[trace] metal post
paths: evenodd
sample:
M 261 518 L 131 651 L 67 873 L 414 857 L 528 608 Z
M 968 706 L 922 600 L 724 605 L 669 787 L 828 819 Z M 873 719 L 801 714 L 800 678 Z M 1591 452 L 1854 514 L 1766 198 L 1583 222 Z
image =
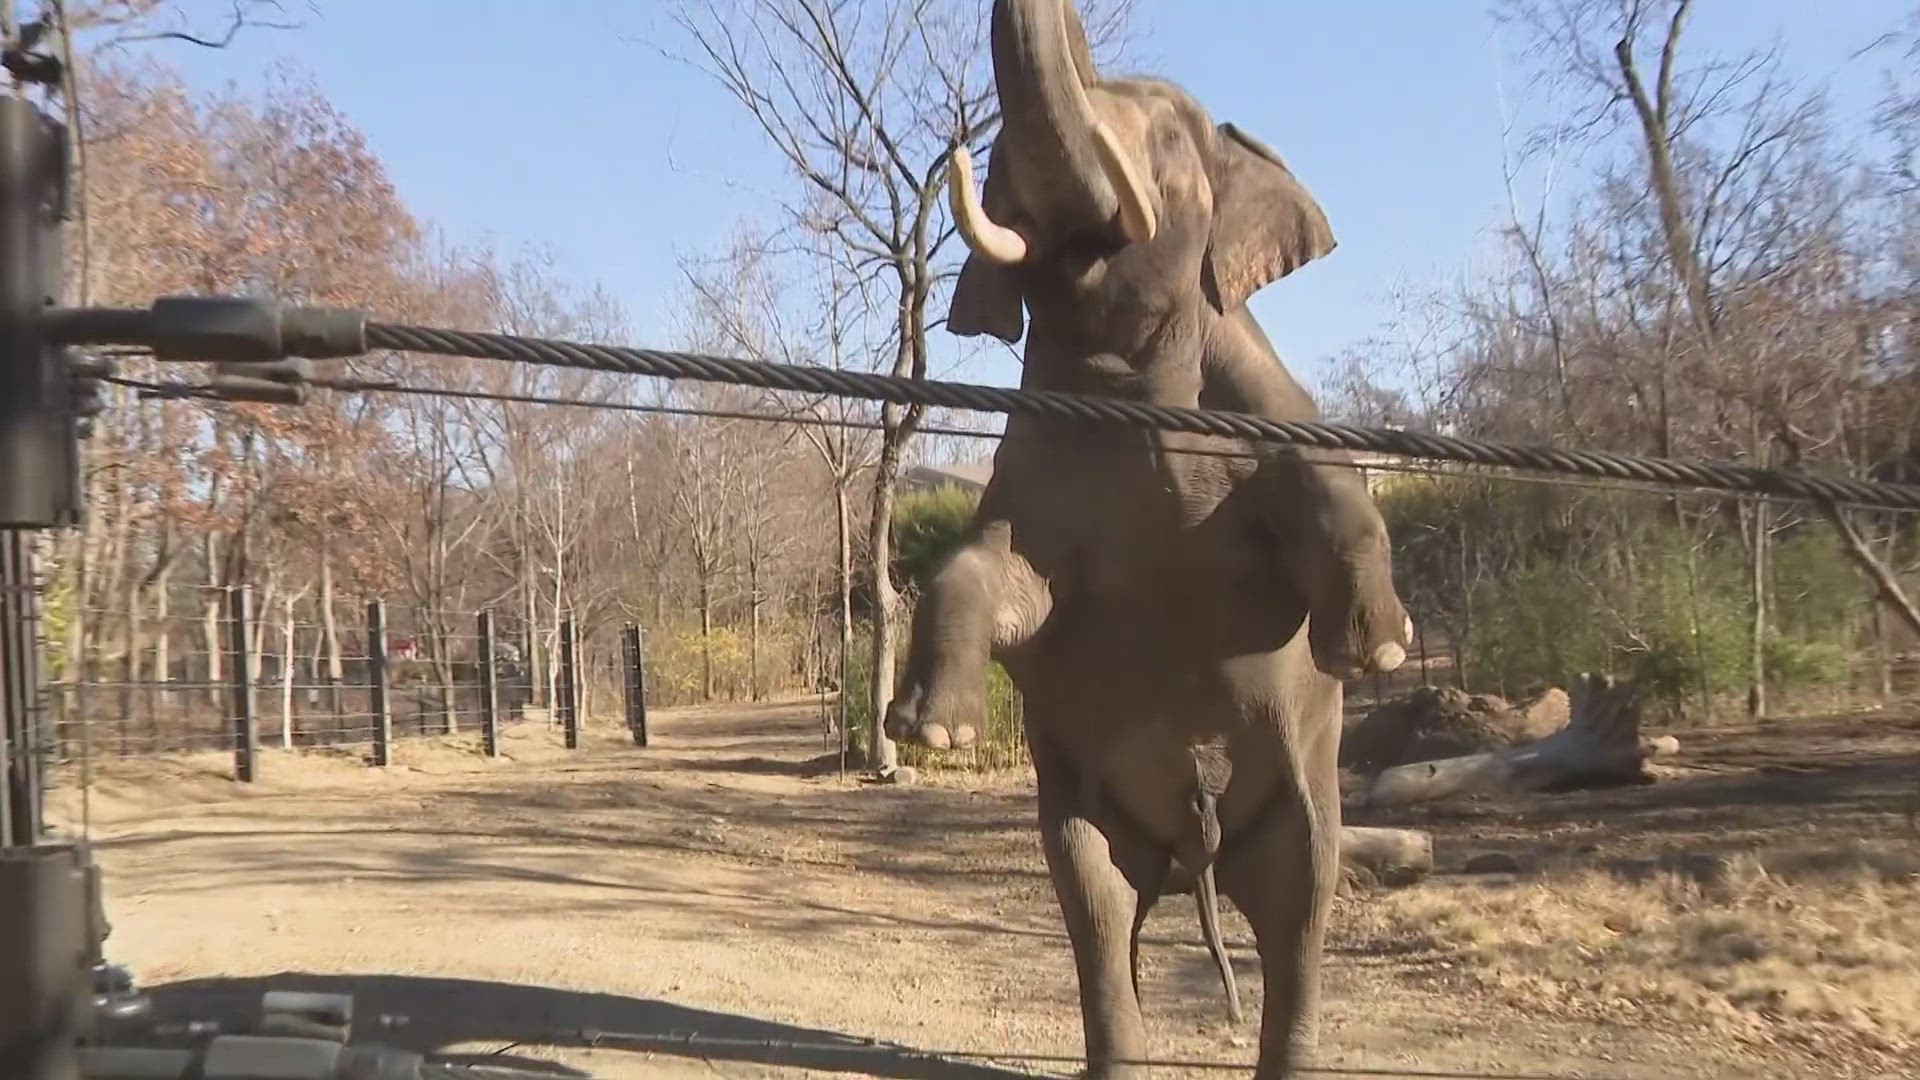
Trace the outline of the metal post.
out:
M 43 834 L 43 770 L 46 745 L 33 530 L 78 526 L 81 514 L 79 390 L 64 350 L 46 343 L 42 314 L 57 301 L 64 266 L 59 225 L 67 210 L 67 132 L 22 96 L 0 96 L 0 958 L 0 1061 L 0 1074 L 20 1080 L 78 1080 L 78 1044 L 93 1015 L 89 970 L 99 944 L 89 916 L 88 856 L 83 845 L 48 841 Z M 57 82 L 50 58 L 23 50 L 12 59 L 39 65 L 45 82 Z
M 567 749 L 578 749 L 580 741 L 580 729 L 577 659 L 577 645 L 573 620 L 568 618 L 561 621 L 559 646 L 561 650 L 557 707 L 560 712 L 564 744 Z
M 625 687 L 626 720 L 635 745 L 643 748 L 649 746 L 650 742 L 645 696 L 643 629 L 638 624 L 630 623 L 623 627 L 623 658 L 626 670 Z
M 478 617 L 478 631 L 481 656 L 480 687 L 483 743 L 486 756 L 496 758 L 499 754 L 499 732 L 495 628 L 492 612 L 481 612 Z
M 6 848 L 0 855 L 0 955 L 9 958 L 0 968 L 0 1064 L 6 1076 L 26 1080 L 79 1080 L 78 1045 L 93 1009 L 89 962 L 97 947 L 90 933 L 85 849 L 67 843 Z
M 4 731 L 0 735 L 0 787 L 4 787 L 4 798 L 0 798 L 0 844 L 26 846 L 38 843 L 43 829 L 42 814 L 43 717 L 40 697 L 39 616 L 32 551 L 33 533 L 0 529 L 0 710 L 4 710 Z
M 45 341 L 43 312 L 55 302 L 64 269 L 58 222 L 65 205 L 65 131 L 22 97 L 0 96 L 0 528 L 61 528 L 79 525 L 81 512 L 79 422 L 73 373 L 66 350 Z
M 373 764 L 379 768 L 392 765 L 393 726 L 388 690 L 388 673 L 386 610 L 383 600 L 369 601 L 367 613 L 368 639 L 368 658 L 371 706 L 374 717 Z
M 251 592 L 249 586 L 242 585 L 227 589 L 228 607 L 228 649 L 232 703 L 232 728 L 236 781 L 252 783 L 257 777 L 258 734 L 254 719 L 254 695 L 251 640 Z

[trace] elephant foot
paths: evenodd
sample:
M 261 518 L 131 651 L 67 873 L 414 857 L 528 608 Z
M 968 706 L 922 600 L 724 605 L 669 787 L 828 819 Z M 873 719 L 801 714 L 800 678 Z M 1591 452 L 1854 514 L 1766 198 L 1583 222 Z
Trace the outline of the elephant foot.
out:
M 904 687 L 888 708 L 884 729 L 888 737 L 896 741 L 919 745 L 934 750 L 961 749 L 974 744 L 986 713 L 984 688 L 974 692 L 931 691 L 918 683 Z
M 1404 664 L 1414 640 L 1414 627 L 1410 616 L 1396 600 L 1388 604 L 1331 612 L 1323 620 L 1317 610 L 1309 624 L 1310 647 L 1315 666 L 1330 677 L 1347 680 L 1373 674 L 1392 672 Z

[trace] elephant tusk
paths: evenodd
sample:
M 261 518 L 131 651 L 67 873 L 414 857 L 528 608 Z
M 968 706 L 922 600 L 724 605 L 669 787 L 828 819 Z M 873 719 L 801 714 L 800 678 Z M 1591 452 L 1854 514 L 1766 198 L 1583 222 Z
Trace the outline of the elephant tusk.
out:
M 1079 79 L 1070 83 L 1067 90 L 1073 109 L 1093 133 L 1095 150 L 1103 171 L 1114 188 L 1123 235 L 1132 243 L 1150 242 L 1157 233 L 1157 215 L 1141 177 L 1113 131 L 1097 114 L 1088 91 L 1098 75 L 1092 70 L 1090 50 L 1084 55 L 1075 45 L 1086 40 L 1084 26 L 1080 25 L 1071 0 L 1059 0 L 1062 39 Z
M 1025 238 L 1015 231 L 992 221 L 976 193 L 970 154 L 964 147 L 955 147 L 948 165 L 949 200 L 956 226 L 969 249 L 982 257 L 1002 266 L 1011 266 L 1023 263 L 1029 255 L 1029 246 Z
M 1123 234 L 1131 243 L 1147 243 L 1157 235 L 1157 214 L 1149 197 L 1147 188 L 1111 128 L 1102 121 L 1094 125 L 1095 146 L 1103 169 L 1113 186 L 1117 197 L 1119 218 Z
M 1406 650 L 1397 643 L 1389 642 L 1382 644 L 1375 649 L 1372 658 L 1375 670 L 1383 673 L 1395 671 L 1406 661 Z

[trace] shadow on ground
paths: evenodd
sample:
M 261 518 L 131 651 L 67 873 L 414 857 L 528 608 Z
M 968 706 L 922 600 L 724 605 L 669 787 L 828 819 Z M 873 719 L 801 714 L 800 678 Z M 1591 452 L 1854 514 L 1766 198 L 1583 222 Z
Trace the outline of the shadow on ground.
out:
M 638 998 L 495 982 L 433 977 L 285 973 L 255 978 L 214 978 L 179 982 L 150 989 L 156 1017 L 167 1020 L 219 1020 L 227 1031 L 246 1028 L 258 1017 L 261 996 L 271 990 L 350 994 L 354 997 L 355 1039 L 458 1061 L 551 1072 L 562 1077 L 587 1077 L 577 1070 L 511 1054 L 514 1048 L 538 1046 L 622 1051 L 909 1080 L 1032 1080 L 1034 1074 L 932 1056 L 913 1049 L 828 1031 Z M 450 1048 L 497 1042 L 500 1051 L 446 1053 Z M 380 1017 L 403 1018 L 402 1022 L 381 1026 Z

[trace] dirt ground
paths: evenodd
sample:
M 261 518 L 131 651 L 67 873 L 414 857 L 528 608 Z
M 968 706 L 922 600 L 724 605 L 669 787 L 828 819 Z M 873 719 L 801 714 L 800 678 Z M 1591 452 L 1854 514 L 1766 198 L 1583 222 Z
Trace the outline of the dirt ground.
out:
M 595 731 L 572 753 L 542 724 L 509 730 L 503 760 L 484 760 L 468 739 L 404 745 L 399 767 L 376 771 L 345 755 L 269 753 L 257 785 L 234 785 L 218 756 L 95 764 L 86 814 L 107 876 L 111 958 L 129 965 L 167 1013 L 219 1013 L 272 987 L 352 990 L 365 1028 L 379 1015 L 403 1016 L 379 1035 L 392 1044 L 562 1065 L 603 1077 L 803 1075 L 817 1069 L 891 1077 L 1073 1075 L 1073 1056 L 1082 1050 L 1071 960 L 1037 846 L 1028 778 L 935 776 L 917 789 L 864 785 L 837 775 L 811 702 L 656 714 L 654 746 L 636 750 L 621 732 Z M 1349 822 L 1433 828 L 1443 873 L 1410 890 L 1342 898 L 1328 961 L 1321 1065 L 1382 1077 L 1460 1075 L 1610 1078 L 1916 1076 L 1920 1062 L 1897 1036 L 1920 1010 L 1920 961 L 1902 942 L 1920 911 L 1920 881 L 1899 860 L 1920 850 L 1920 721 L 1875 714 L 1764 731 L 1688 734 L 1685 777 L 1653 786 L 1362 816 Z M 1913 1008 L 1846 1023 L 1848 981 L 1805 1010 L 1754 1005 L 1665 955 L 1661 927 L 1756 902 L 1784 927 L 1808 917 L 1839 936 L 1887 934 L 1885 949 L 1818 959 L 1885 985 L 1863 1009 Z M 1230 1027 L 1188 898 L 1168 898 L 1145 931 L 1142 980 L 1155 1057 L 1195 1063 L 1251 1063 L 1258 1020 Z M 1678 852 L 1767 858 L 1779 882 L 1722 895 L 1671 876 L 1638 885 L 1581 866 Z M 1871 900 L 1874 920 L 1838 924 L 1788 878 L 1842 875 L 1849 904 Z M 1229 940 L 1251 1016 L 1258 1016 L 1258 963 L 1243 921 L 1228 915 Z M 636 1034 L 645 1053 L 580 1048 L 580 1030 Z M 1642 983 L 1590 976 L 1609 956 L 1632 956 L 1648 973 Z M 1513 854 L 1521 873 L 1459 874 L 1472 855 Z M 986 1054 L 963 1069 L 889 1047 Z M 57 793 L 59 816 L 80 824 L 77 775 Z M 1157 1075 L 1221 1075 L 1193 1063 Z

